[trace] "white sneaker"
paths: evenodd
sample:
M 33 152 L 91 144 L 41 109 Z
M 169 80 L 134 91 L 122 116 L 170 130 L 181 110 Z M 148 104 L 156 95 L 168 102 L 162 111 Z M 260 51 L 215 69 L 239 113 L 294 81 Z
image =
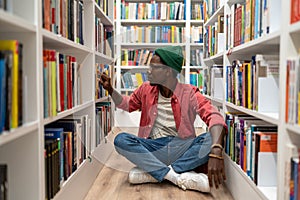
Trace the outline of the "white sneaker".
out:
M 133 184 L 150 183 L 157 183 L 158 181 L 153 177 L 149 174 L 143 170 L 137 167 L 135 167 L 131 169 L 129 173 L 128 178 L 129 183 Z
M 177 180 L 177 185 L 184 190 L 196 190 L 202 192 L 210 192 L 210 188 L 208 178 L 206 174 L 201 173 L 197 173 L 193 171 L 189 172 L 181 173 Z

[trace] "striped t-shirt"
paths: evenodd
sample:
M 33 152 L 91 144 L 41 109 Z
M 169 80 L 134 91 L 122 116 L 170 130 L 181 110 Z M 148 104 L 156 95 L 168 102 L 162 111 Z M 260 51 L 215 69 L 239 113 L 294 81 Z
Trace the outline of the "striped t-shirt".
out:
M 154 124 L 153 128 L 149 136 L 153 139 L 169 136 L 177 136 L 178 134 L 176 128 L 174 117 L 171 105 L 171 98 L 167 98 L 161 95 L 160 91 L 159 93 L 158 100 L 157 112 L 157 117 Z

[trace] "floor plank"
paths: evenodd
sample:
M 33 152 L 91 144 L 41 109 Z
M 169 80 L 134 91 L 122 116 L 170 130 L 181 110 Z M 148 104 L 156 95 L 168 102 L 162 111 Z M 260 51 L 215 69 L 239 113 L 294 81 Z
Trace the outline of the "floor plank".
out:
M 211 193 L 203 193 L 189 190 L 185 191 L 174 185 L 168 181 L 164 181 L 161 183 L 153 183 L 134 185 L 130 184 L 127 180 L 128 176 L 128 172 L 134 165 L 126 159 L 118 154 L 114 151 L 105 165 L 97 177 L 93 185 L 87 195 L 85 200 L 150 200 L 183 200 L 181 199 L 197 200 L 201 199 L 206 200 L 214 200 L 212 199 L 221 200 L 233 200 L 231 195 L 225 186 L 220 187 L 218 190 L 212 189 Z M 123 129 L 113 129 L 111 140 L 121 131 L 136 133 L 136 129 L 123 128 Z

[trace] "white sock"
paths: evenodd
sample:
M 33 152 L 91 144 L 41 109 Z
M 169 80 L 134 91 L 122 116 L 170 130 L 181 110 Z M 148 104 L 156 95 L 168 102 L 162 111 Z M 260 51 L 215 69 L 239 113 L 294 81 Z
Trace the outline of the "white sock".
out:
M 177 178 L 178 178 L 180 174 L 176 173 L 173 169 L 171 165 L 167 166 L 170 168 L 170 171 L 168 172 L 164 178 L 165 179 L 170 181 L 176 185 L 177 185 Z

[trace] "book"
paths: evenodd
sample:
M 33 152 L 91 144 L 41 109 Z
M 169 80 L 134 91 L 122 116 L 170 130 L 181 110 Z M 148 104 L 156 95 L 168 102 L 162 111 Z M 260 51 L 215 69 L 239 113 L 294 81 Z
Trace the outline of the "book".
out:
M 49 96 L 48 89 L 49 91 L 48 78 L 48 65 L 49 55 L 48 50 L 45 50 L 44 48 L 43 53 L 43 87 L 44 111 L 44 118 L 47 118 L 49 115 L 49 111 L 48 107 L 49 103 L 48 98 L 49 98 L 48 94 Z
M 295 158 L 299 157 L 298 151 L 298 147 L 296 145 L 289 143 L 288 143 L 284 146 L 286 149 L 286 153 L 284 159 L 284 186 L 283 191 L 284 195 L 284 199 L 289 199 L 290 197 L 290 186 L 291 168 L 291 158 Z
M 0 164 L 0 199 L 3 200 L 7 200 L 8 198 L 8 169 L 7 164 Z
M 47 181 L 46 184 L 47 192 L 46 197 L 47 195 L 47 199 L 52 199 L 59 190 L 60 188 L 60 179 L 59 160 L 59 151 L 58 149 L 59 143 L 57 139 L 48 139 L 50 140 L 45 140 L 46 160 L 46 164 L 45 162 L 46 167 L 45 171 L 47 171 L 47 174 L 45 174 L 46 177 L 45 181 Z
M 63 119 L 61 120 L 60 120 L 48 125 L 47 128 L 63 128 L 63 131 L 66 132 L 70 132 L 71 134 L 71 147 L 72 151 L 71 163 L 72 167 L 71 172 L 73 172 L 77 169 L 78 165 L 77 160 L 77 132 L 78 134 L 77 127 L 77 122 L 75 121 L 64 121 Z
M 58 140 L 59 159 L 59 168 L 60 180 L 60 184 L 61 186 L 64 180 L 64 158 L 63 154 L 64 150 L 63 147 L 64 141 L 63 132 L 63 128 L 45 128 L 44 132 L 45 140 L 51 139 L 55 139 Z
M 6 94 L 6 74 L 6 63 L 5 56 L 0 50 L 0 89 L 1 93 L 0 100 L 0 135 L 4 128 L 5 124 L 6 108 L 6 98 L 5 100 Z
M 254 137 L 255 142 L 254 147 L 255 145 L 254 160 L 254 182 L 259 186 L 276 186 L 277 184 L 277 175 L 276 177 L 277 169 L 277 144 L 278 136 L 277 132 L 272 132 L 272 128 L 270 126 L 270 132 L 259 131 L 255 131 L 253 132 L 255 139 Z
M 18 126 L 21 126 L 23 123 L 23 112 L 24 114 L 23 107 L 23 84 L 24 86 L 23 77 L 23 45 L 20 43 L 18 43 L 18 55 L 19 53 L 18 60 L 18 95 Z
M 19 105 L 18 100 L 19 94 L 18 96 L 19 89 L 18 91 L 19 85 L 19 41 L 15 40 L 0 40 L 0 50 L 8 50 L 13 52 L 13 56 L 12 75 L 12 95 L 11 102 L 12 100 L 11 115 L 11 122 L 10 127 L 13 128 L 17 128 L 19 123 L 18 121 L 19 117 Z
M 71 115 L 71 116 L 66 117 L 62 120 L 67 121 L 76 121 L 77 123 L 77 127 L 76 127 L 78 132 L 77 135 L 77 143 L 78 141 L 77 147 L 79 151 L 78 152 L 78 160 L 79 164 L 83 162 L 84 158 L 85 160 L 88 154 L 89 155 L 88 149 L 90 149 L 89 142 L 90 144 L 89 140 L 91 139 L 89 134 L 88 123 L 88 115 L 78 115 L 80 116 L 75 115 Z
M 5 98 L 6 106 L 5 113 L 4 130 L 10 130 L 11 125 L 11 121 L 12 95 L 12 76 L 13 58 L 13 52 L 11 51 L 1 51 L 5 54 L 6 70 L 6 79 Z

